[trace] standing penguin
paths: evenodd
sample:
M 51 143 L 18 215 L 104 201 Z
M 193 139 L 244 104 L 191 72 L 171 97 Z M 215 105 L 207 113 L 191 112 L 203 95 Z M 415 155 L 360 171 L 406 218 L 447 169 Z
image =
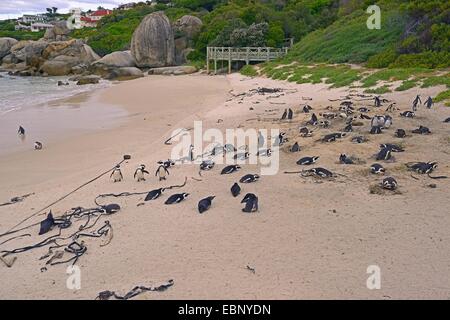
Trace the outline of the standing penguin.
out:
M 194 146 L 192 145 L 190 145 L 189 150 L 189 159 L 190 161 L 194 161 L 194 154 L 193 149 L 194 151 Z
M 238 183 L 234 183 L 232 187 L 231 188 L 231 192 L 233 196 L 233 197 L 237 197 L 240 194 L 241 190 L 241 189 Z
M 422 104 L 421 98 L 420 95 L 417 95 L 413 102 L 413 111 L 416 111 L 417 110 L 419 105 Z
M 296 143 L 295 141 L 294 145 L 291 146 L 289 150 L 289 151 L 293 153 L 295 152 L 299 152 L 301 149 L 297 141 Z
M 123 177 L 120 167 L 120 165 L 117 165 L 113 170 L 110 176 L 110 178 L 112 178 L 114 182 L 118 182 L 122 181 Z
M 208 197 L 203 199 L 199 201 L 198 206 L 198 210 L 200 214 L 201 214 L 206 211 L 211 207 L 212 203 L 212 200 L 216 197 L 214 196 L 210 196 Z
M 154 175 L 159 177 L 159 181 L 164 180 L 166 180 L 166 174 L 169 175 L 170 175 L 169 171 L 168 170 L 164 165 L 160 165 L 157 169 Z
M 25 129 L 21 126 L 19 126 L 18 133 L 17 131 L 19 138 L 21 138 L 23 141 L 25 138 Z
M 430 95 L 427 100 L 424 103 L 428 109 L 432 109 L 430 108 L 432 107 L 434 103 L 432 98 Z
M 245 212 L 249 213 L 258 211 L 258 198 L 255 194 L 251 193 L 247 193 L 244 197 L 241 203 L 245 203 L 245 207 L 241 210 L 244 212 Z
M 288 120 L 292 120 L 293 118 L 293 111 L 290 107 L 288 110 Z
M 376 107 L 380 107 L 381 105 L 381 100 L 379 96 L 376 96 L 374 99 L 374 106 Z
M 258 133 L 258 149 L 263 147 L 265 142 L 265 141 L 264 137 L 260 131 Z
M 285 109 L 283 114 L 281 118 L 281 120 L 285 120 L 287 116 L 287 109 Z
M 134 179 L 137 179 L 137 182 L 144 181 L 145 181 L 144 173 L 145 174 L 149 174 L 149 172 L 145 170 L 145 165 L 141 164 L 136 170 L 134 174 Z

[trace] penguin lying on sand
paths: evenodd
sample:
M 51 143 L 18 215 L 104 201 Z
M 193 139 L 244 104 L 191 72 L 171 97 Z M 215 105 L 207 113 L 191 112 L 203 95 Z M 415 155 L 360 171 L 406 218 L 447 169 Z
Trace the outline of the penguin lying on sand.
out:
M 230 174 L 237 171 L 241 169 L 242 168 L 238 165 L 229 165 L 222 169 L 221 174 Z
M 386 161 L 391 159 L 392 155 L 392 151 L 388 148 L 382 148 L 379 152 L 376 157 L 376 160 L 384 160 Z
M 384 189 L 391 190 L 395 190 L 397 188 L 398 184 L 396 180 L 392 177 L 388 177 L 384 179 L 383 180 L 381 185 Z
M 415 113 L 411 111 L 407 111 L 400 113 L 401 118 L 402 117 L 409 118 L 413 118 L 415 117 Z
M 403 147 L 399 146 L 401 145 L 386 143 L 388 144 L 380 144 L 380 148 L 382 149 L 387 148 L 391 150 L 393 152 L 403 152 L 405 151 Z
M 180 194 L 175 194 L 170 196 L 165 202 L 166 205 L 175 204 L 175 203 L 179 203 L 187 198 L 190 195 L 187 193 L 182 193 Z
M 158 188 L 160 189 L 156 189 L 149 192 L 144 200 L 145 201 L 149 201 L 154 200 L 160 197 L 164 191 L 166 189 L 162 188 Z
M 299 165 L 310 165 L 315 163 L 319 158 L 318 156 L 313 156 L 315 157 L 304 157 L 300 159 L 296 162 Z
M 423 134 L 423 135 L 427 134 L 431 134 L 431 133 L 430 129 L 421 125 L 420 124 L 419 128 L 412 130 L 412 133 L 419 134 Z
M 233 196 L 233 197 L 237 197 L 240 194 L 241 190 L 241 189 L 238 183 L 234 183 L 230 190 L 231 190 L 231 192 Z
M 210 196 L 208 197 L 203 199 L 199 201 L 198 206 L 198 210 L 200 214 L 201 214 L 206 211 L 209 210 L 212 204 L 212 200 L 216 197 L 214 196 Z
M 200 170 L 202 170 L 206 171 L 210 170 L 214 167 L 215 163 L 214 161 L 210 160 L 204 160 L 200 165 Z
M 258 211 L 258 198 L 255 194 L 251 193 L 247 193 L 242 200 L 241 203 L 245 203 L 245 207 L 241 210 L 244 212 L 245 212 L 249 213 Z
M 295 144 L 294 145 L 290 147 L 289 151 L 293 153 L 298 152 L 299 152 L 301 148 L 300 147 L 298 143 L 299 142 L 295 142 Z
M 406 135 L 406 131 L 403 129 L 397 129 L 395 133 L 395 136 L 399 138 L 404 138 Z
M 42 150 L 43 146 L 41 142 L 37 141 L 34 143 L 34 149 L 37 150 Z
M 247 174 L 241 178 L 239 182 L 244 183 L 251 183 L 259 180 L 260 176 L 257 174 Z
M 333 173 L 330 171 L 324 168 L 318 167 L 319 168 L 314 168 L 306 171 L 305 173 L 315 175 L 322 178 L 328 178 L 333 177 Z
M 432 173 L 434 169 L 436 169 L 438 165 L 437 162 L 426 162 L 428 163 L 423 162 L 419 162 L 408 166 L 409 169 L 417 172 L 421 174 L 427 174 Z
M 354 164 L 354 161 L 350 158 L 345 155 L 346 154 L 341 154 L 339 158 L 339 162 L 342 164 Z
M 371 169 L 371 173 L 374 174 L 383 174 L 385 173 L 385 169 L 381 164 L 375 163 L 376 164 L 372 164 L 370 168 Z

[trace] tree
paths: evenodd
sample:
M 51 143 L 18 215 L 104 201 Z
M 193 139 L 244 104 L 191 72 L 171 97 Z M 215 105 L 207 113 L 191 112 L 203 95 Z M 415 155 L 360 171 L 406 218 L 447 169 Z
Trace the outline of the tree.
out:
M 52 7 L 53 13 L 56 14 L 58 9 L 57 7 Z

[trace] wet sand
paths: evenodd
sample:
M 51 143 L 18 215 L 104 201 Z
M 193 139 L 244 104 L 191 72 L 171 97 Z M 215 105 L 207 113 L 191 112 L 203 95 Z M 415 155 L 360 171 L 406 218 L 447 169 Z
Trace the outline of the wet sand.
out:
M 101 247 L 98 241 L 87 239 L 88 252 L 77 263 L 82 273 L 81 290 L 73 291 L 66 288 L 66 265 L 58 265 L 41 272 L 45 260 L 38 260 L 48 250 L 44 248 L 20 254 L 12 269 L 0 263 L 0 298 L 17 298 L 94 299 L 100 291 L 111 290 L 124 294 L 136 285 L 158 285 L 172 278 L 175 284 L 165 292 L 141 294 L 137 299 L 355 299 L 359 298 L 388 299 L 433 298 L 448 299 L 450 295 L 450 246 L 448 204 L 449 180 L 432 180 L 425 176 L 413 179 L 401 164 L 413 161 L 438 161 L 440 165 L 435 175 L 450 175 L 449 158 L 450 146 L 448 125 L 441 122 L 450 115 L 450 109 L 439 104 L 432 110 L 420 109 L 416 119 L 401 119 L 394 112 L 394 125 L 382 135 L 369 137 L 367 123 L 350 136 L 364 134 L 371 140 L 367 144 L 355 145 L 347 138 L 330 145 L 317 142 L 324 134 L 342 130 L 342 123 L 334 120 L 331 128 L 318 131 L 310 138 L 299 138 L 298 127 L 311 117 L 297 111 L 292 123 L 277 121 L 286 106 L 298 111 L 308 102 L 318 114 L 330 105 L 337 108 L 340 103 L 328 101 L 349 94 L 349 89 L 328 89 L 326 85 L 295 84 L 260 78 L 251 79 L 235 74 L 215 77 L 196 75 L 174 77 L 154 76 L 126 82 L 98 92 L 89 101 L 126 109 L 128 115 L 116 127 L 67 138 L 62 142 L 49 143 L 42 151 L 29 150 L 0 157 L 0 203 L 14 196 L 35 192 L 21 203 L 0 208 L 0 232 L 5 231 L 33 212 L 111 167 L 127 153 L 133 157 L 122 166 L 125 180 L 114 184 L 107 175 L 51 208 L 56 216 L 75 206 L 92 207 L 94 197 L 100 193 L 141 192 L 188 181 L 184 188 L 168 192 L 161 199 L 138 206 L 143 200 L 143 195 L 104 201 L 121 203 L 122 211 L 108 218 L 114 229 L 114 237 L 109 245 Z M 221 165 L 199 177 L 197 165 L 179 165 L 171 169 L 167 183 L 160 183 L 154 176 L 157 161 L 169 158 L 172 146 L 163 144 L 175 128 L 193 127 L 193 120 L 203 120 L 203 128 L 279 128 L 287 133 L 291 143 L 298 141 L 303 150 L 297 154 L 280 151 L 280 172 L 273 176 L 262 176 L 259 182 L 243 186 L 243 193 L 252 192 L 260 197 L 259 213 L 241 213 L 240 197 L 233 199 L 228 189 L 244 174 L 258 172 L 258 167 L 246 164 L 239 173 L 220 176 Z M 368 188 L 383 178 L 366 173 L 381 142 L 400 142 L 392 136 L 396 128 L 413 129 L 420 124 L 429 126 L 434 134 L 427 136 L 411 136 L 403 140 L 406 152 L 395 154 L 396 161 L 384 164 L 390 174 L 398 180 L 400 194 L 371 195 Z M 341 175 L 331 181 L 319 181 L 282 172 L 301 170 L 295 163 L 300 157 L 320 155 L 319 165 Z M 395 101 L 400 109 L 408 110 L 415 94 L 434 95 L 443 88 L 428 88 L 384 95 Z M 232 96 L 259 87 L 277 87 L 289 89 L 291 93 L 269 99 L 267 95 L 255 95 L 242 99 Z M 369 290 L 366 286 L 368 265 L 378 265 L 381 269 L 381 290 Z M 9 242 L 0 248 L 6 250 L 38 242 L 38 226 L 28 230 L 34 236 Z M 174 207 L 162 204 L 169 195 L 182 191 L 191 193 L 191 197 Z M 366 164 L 345 166 L 336 162 L 340 153 L 359 156 Z M 212 208 L 201 216 L 196 209 L 198 200 L 210 195 L 216 195 Z M 151 172 L 146 182 L 137 183 L 132 177 L 135 169 L 142 162 Z M 28 223 L 41 221 L 46 215 L 40 215 Z M 434 190 L 427 186 L 436 183 Z

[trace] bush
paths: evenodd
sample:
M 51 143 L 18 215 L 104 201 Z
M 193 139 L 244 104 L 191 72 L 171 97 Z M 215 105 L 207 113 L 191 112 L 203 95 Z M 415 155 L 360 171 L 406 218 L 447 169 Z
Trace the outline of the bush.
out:
M 445 68 L 450 66 L 450 52 L 431 52 L 426 52 L 415 54 L 404 54 L 399 56 L 389 67 L 396 68 L 426 68 L 430 69 L 441 68 Z
M 252 65 L 246 65 L 241 68 L 240 73 L 245 76 L 254 77 L 258 75 L 258 74 L 254 66 Z
M 369 58 L 367 62 L 367 67 L 372 68 L 385 68 L 389 66 L 391 64 L 397 59 L 398 55 L 395 49 L 393 48 L 388 48 L 382 52 L 375 55 Z

